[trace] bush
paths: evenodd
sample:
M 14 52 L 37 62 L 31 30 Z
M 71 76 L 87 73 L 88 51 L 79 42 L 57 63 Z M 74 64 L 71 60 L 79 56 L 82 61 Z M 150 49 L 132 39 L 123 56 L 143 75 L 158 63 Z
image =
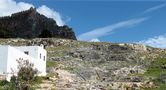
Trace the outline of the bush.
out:
M 33 83 L 34 80 L 35 82 L 35 74 L 37 74 L 37 70 L 34 70 L 33 67 L 34 65 L 27 60 L 20 59 L 16 61 L 18 61 L 18 72 L 16 76 L 14 74 L 13 77 L 11 79 L 10 87 L 15 88 L 17 90 L 30 90 L 31 86 Z
M 9 83 L 7 80 L 4 80 L 0 81 L 0 86 L 3 86 Z

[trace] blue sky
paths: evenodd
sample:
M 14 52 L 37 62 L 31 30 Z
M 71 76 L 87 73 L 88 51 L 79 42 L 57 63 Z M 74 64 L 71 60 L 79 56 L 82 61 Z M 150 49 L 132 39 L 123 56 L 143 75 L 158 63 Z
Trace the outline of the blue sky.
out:
M 133 42 L 137 42 L 148 45 L 164 48 L 166 48 L 163 44 L 166 44 L 166 0 L 140 0 L 142 1 L 136 0 L 117 0 L 119 1 L 113 0 L 115 1 L 107 0 L 104 1 L 100 0 L 84 0 L 86 1 L 80 0 L 82 1 L 74 0 L 71 1 L 69 0 L 21 0 L 16 0 L 16 3 L 22 2 L 30 4 L 37 8 L 43 5 L 47 6 L 49 8 L 54 11 L 58 12 L 59 15 L 63 22 L 73 28 L 74 31 L 76 35 L 79 40 L 90 41 L 90 40 L 108 42 L 127 42 L 131 43 Z

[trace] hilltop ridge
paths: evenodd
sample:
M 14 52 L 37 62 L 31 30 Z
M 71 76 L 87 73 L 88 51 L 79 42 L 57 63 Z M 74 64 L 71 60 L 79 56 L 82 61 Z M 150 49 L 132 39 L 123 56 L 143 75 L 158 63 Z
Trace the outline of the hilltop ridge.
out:
M 31 7 L 29 10 L 24 11 L 16 13 L 15 13 L 10 16 L 1 17 L 0 20 L 0 38 L 39 38 L 37 37 L 43 38 L 47 38 L 51 37 L 60 38 L 71 39 L 76 40 L 76 38 L 75 34 L 71 28 L 66 25 L 62 26 L 58 26 L 56 22 L 52 19 L 40 14 L 36 11 L 36 9 Z

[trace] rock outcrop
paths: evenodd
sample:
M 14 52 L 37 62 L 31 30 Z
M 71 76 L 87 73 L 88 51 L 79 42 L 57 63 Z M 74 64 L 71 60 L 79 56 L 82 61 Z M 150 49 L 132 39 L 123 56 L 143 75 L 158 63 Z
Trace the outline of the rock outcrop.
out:
M 47 61 L 47 71 L 49 78 L 48 80 L 44 80 L 40 87 L 41 88 L 48 87 L 44 89 L 50 90 L 50 88 L 60 90 L 141 90 L 145 88 L 149 88 L 149 90 L 153 89 L 157 86 L 154 80 L 159 80 L 164 83 L 166 82 L 165 75 L 166 71 L 165 70 L 166 66 L 166 50 L 146 46 L 138 44 L 114 43 L 94 42 L 81 42 L 81 41 L 52 38 L 46 38 L 24 39 L 20 39 L 0 39 L 0 45 L 39 45 L 43 44 L 47 51 L 48 56 Z M 157 76 L 153 76 L 154 69 Z M 161 60 L 157 58 L 165 58 L 165 59 Z M 163 71 L 165 73 L 159 73 Z M 37 89 L 40 90 L 42 89 Z M 163 89 L 158 89 L 161 90 Z
M 36 37 L 45 38 L 53 37 L 60 38 L 71 39 L 76 40 L 76 37 L 72 29 L 70 28 L 66 25 L 62 26 L 58 26 L 54 20 L 50 18 L 45 17 L 45 16 L 38 13 L 35 8 L 31 8 L 28 10 L 13 14 L 11 16 L 1 17 L 0 20 L 0 38 L 38 38 Z

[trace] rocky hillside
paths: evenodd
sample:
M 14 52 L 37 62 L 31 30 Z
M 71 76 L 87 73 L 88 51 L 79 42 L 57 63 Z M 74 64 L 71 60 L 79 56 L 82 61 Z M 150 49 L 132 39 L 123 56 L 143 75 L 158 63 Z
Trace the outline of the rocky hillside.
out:
M 53 37 L 60 38 L 71 39 L 76 40 L 75 34 L 74 34 L 73 30 L 66 25 L 64 26 L 58 26 L 54 20 L 50 18 L 45 17 L 45 16 L 38 13 L 35 8 L 30 8 L 29 10 L 16 13 L 11 15 L 12 16 L 1 17 L 0 20 L 0 38 L 38 38 L 36 37 L 44 38 Z
M 166 86 L 165 84 L 166 82 L 166 50 L 154 48 L 147 46 L 135 44 L 112 43 L 98 42 L 99 43 L 91 42 L 83 42 L 72 40 L 63 39 L 49 38 L 38 38 L 34 39 L 1 39 L 0 42 L 1 45 L 6 45 L 6 44 L 19 46 L 20 45 L 37 45 L 44 44 L 46 49 L 48 53 L 47 64 L 47 70 L 48 76 L 47 74 L 48 79 L 44 79 L 42 83 L 35 86 L 40 90 L 44 88 L 46 90 L 55 90 L 53 89 L 60 90 L 165 90 Z

